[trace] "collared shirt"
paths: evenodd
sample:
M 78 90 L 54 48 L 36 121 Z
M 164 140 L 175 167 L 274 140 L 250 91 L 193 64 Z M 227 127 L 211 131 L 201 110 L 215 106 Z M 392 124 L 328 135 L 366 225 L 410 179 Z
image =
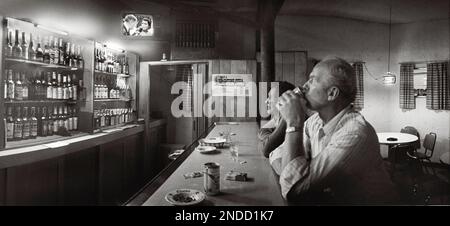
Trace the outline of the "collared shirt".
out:
M 303 132 L 303 143 L 306 156 L 299 156 L 289 162 L 284 169 L 280 169 L 280 158 L 283 154 L 284 143 L 270 157 L 270 161 L 275 171 L 280 174 L 280 183 L 282 195 L 285 199 L 289 195 L 300 196 L 311 191 L 317 192 L 325 191 L 331 191 L 334 201 L 338 203 L 367 204 L 386 204 L 395 199 L 396 192 L 382 161 L 379 149 L 378 139 L 375 131 L 362 115 L 355 111 L 349 106 L 340 112 L 325 125 L 317 113 L 305 121 Z

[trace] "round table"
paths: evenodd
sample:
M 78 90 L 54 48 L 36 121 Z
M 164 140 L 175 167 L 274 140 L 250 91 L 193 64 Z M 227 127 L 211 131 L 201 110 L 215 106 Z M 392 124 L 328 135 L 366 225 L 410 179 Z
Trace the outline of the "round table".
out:
M 384 132 L 380 133 L 377 133 L 378 139 L 380 144 L 385 144 L 391 146 L 399 144 L 405 144 L 414 142 L 418 140 L 418 137 L 414 135 L 405 133 L 393 132 Z M 394 141 L 392 141 L 386 140 L 389 138 L 395 138 L 398 140 Z
M 440 156 L 440 162 L 445 165 L 449 167 L 450 167 L 450 153 L 448 152 L 445 153 Z
M 394 132 L 380 132 L 382 133 L 377 133 L 378 139 L 380 144 L 383 144 L 388 145 L 389 149 L 388 150 L 388 158 L 389 160 L 392 164 L 393 169 L 395 172 L 396 157 L 396 153 L 392 153 L 393 151 L 392 147 L 396 145 L 403 144 L 407 144 L 415 142 L 418 140 L 418 137 L 414 135 L 406 133 Z M 395 138 L 398 140 L 392 141 L 388 140 L 388 138 Z

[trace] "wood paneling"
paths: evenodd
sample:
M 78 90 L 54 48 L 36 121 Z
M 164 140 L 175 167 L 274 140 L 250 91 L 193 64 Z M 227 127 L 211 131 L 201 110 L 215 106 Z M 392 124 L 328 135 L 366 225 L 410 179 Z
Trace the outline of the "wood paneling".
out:
M 6 170 L 4 169 L 0 169 L 0 205 L 5 205 L 6 203 Z
M 308 68 L 307 59 L 307 53 L 303 51 L 288 51 L 284 52 L 276 52 L 275 57 L 275 80 L 280 81 L 286 81 L 291 83 L 297 86 L 302 86 L 306 82 L 309 75 L 307 73 Z
M 63 173 L 64 177 L 63 190 L 63 197 L 62 204 L 67 205 L 97 205 L 98 177 L 98 148 L 93 148 L 74 153 L 63 157 L 64 161 Z
M 58 205 L 59 192 L 58 173 L 58 159 L 52 159 L 16 167 L 8 168 L 6 177 L 6 205 Z
M 99 161 L 99 205 L 120 205 L 124 201 L 123 192 L 124 170 L 123 159 L 123 150 L 124 148 L 122 139 L 111 143 L 100 146 Z
M 138 191 L 139 187 L 143 185 L 142 183 L 143 173 L 143 165 L 141 160 L 143 160 L 143 146 L 142 142 L 144 137 L 138 135 L 127 137 L 124 141 L 124 175 L 125 197 L 131 197 L 134 193 Z
M 212 118 L 214 122 L 220 121 L 224 122 L 231 121 L 254 121 L 257 119 L 255 117 L 251 117 L 250 110 L 250 104 L 253 102 L 252 97 L 216 97 L 214 101 L 216 109 L 216 117 Z M 210 64 L 210 68 L 209 81 L 212 81 L 212 74 L 252 74 L 253 81 L 256 81 L 256 61 L 252 60 L 212 60 Z M 213 92 L 210 89 L 209 93 Z

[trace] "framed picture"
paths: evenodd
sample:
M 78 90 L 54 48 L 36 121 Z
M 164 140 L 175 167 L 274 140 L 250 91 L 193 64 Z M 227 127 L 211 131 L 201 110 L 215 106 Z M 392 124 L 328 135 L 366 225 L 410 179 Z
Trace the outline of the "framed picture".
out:
M 151 37 L 155 36 L 155 32 L 154 19 L 153 15 L 146 14 L 130 13 L 124 13 L 123 15 L 122 13 L 121 29 L 122 35 L 129 37 Z

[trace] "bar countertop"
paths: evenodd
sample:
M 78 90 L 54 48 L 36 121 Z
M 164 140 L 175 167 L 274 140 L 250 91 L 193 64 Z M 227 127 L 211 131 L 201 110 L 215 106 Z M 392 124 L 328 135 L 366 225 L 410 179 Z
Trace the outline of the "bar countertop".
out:
M 177 189 L 194 189 L 203 191 L 203 177 L 185 179 L 184 174 L 203 170 L 203 164 L 207 162 L 216 162 L 220 164 L 220 194 L 213 196 L 206 196 L 206 199 L 199 205 L 214 206 L 280 206 L 287 205 L 281 195 L 279 186 L 276 175 L 274 174 L 269 162 L 257 149 L 257 137 L 258 127 L 256 122 L 239 122 L 239 123 L 224 125 L 219 124 L 214 127 L 207 137 L 217 137 L 220 133 L 228 130 L 236 134 L 232 139 L 239 149 L 239 162 L 232 159 L 228 148 L 219 148 L 220 151 L 214 154 L 203 154 L 195 150 L 189 155 L 186 159 L 148 199 L 142 204 L 145 206 L 170 206 L 171 204 L 165 200 L 166 194 Z M 247 173 L 249 181 L 235 181 L 225 180 L 226 173 L 232 170 Z
M 7 149 L 0 152 L 0 169 L 31 163 L 56 157 L 82 150 L 113 141 L 119 138 L 135 134 L 144 131 L 144 124 L 131 124 L 116 128 L 105 130 L 102 132 L 94 134 L 88 134 L 59 141 L 26 147 Z

